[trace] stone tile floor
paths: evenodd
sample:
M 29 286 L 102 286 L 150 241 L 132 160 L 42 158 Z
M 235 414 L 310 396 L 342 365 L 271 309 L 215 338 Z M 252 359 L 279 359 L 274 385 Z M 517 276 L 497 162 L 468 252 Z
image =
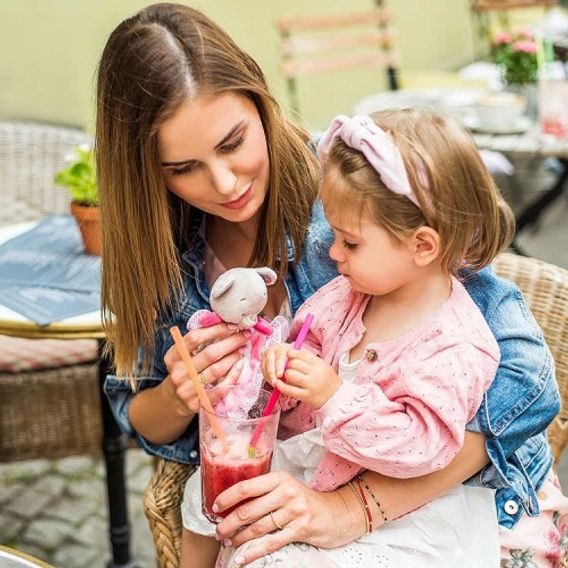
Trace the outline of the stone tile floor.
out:
M 106 492 L 102 459 L 83 457 L 73 457 L 60 460 L 37 460 L 1 465 L 0 470 L 0 543 L 21 550 L 48 562 L 57 568 L 103 568 L 110 558 L 107 523 Z M 132 449 L 127 452 L 126 468 L 128 483 L 128 500 L 131 528 L 131 552 L 140 568 L 154 568 L 156 565 L 152 540 L 142 508 L 142 493 L 151 473 L 151 459 L 140 450 Z
M 106 500 L 102 461 L 81 457 L 54 461 L 33 461 L 0 465 L 0 543 L 17 548 L 49 562 L 57 568 L 103 568 L 110 557 L 107 534 L 106 515 Z M 142 493 L 151 473 L 151 460 L 139 450 L 129 450 L 127 458 L 130 521 L 132 526 L 131 547 L 133 557 L 140 568 L 155 568 L 155 562 L 152 541 L 142 509 Z M 529 229 L 519 239 L 519 243 L 528 254 L 568 268 L 568 197 L 560 200 L 544 214 L 535 231 Z M 568 456 L 564 455 L 559 471 L 564 487 L 568 488 Z M 523 201 L 532 198 L 536 193 L 521 187 Z M 550 181 L 548 172 L 541 168 L 543 186 Z M 526 183 L 526 179 L 521 175 L 521 181 Z

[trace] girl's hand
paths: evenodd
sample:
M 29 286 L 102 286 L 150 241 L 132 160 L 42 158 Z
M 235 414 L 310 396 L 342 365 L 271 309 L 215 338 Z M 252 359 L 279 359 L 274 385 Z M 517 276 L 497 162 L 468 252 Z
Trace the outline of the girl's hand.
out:
M 240 348 L 245 345 L 250 335 L 248 331 L 239 332 L 236 326 L 229 324 L 222 323 L 210 327 L 191 330 L 183 337 L 189 352 L 192 354 L 192 359 L 203 383 L 222 385 L 233 384 L 238 379 L 242 366 Z M 197 393 L 174 344 L 165 354 L 164 359 L 173 388 L 174 402 L 176 409 L 181 415 L 188 416 L 196 413 L 199 409 L 199 403 Z
M 226 545 L 239 546 L 246 542 L 252 541 L 243 553 L 244 559 L 243 564 L 247 564 L 292 542 L 301 542 L 324 548 L 333 548 L 353 541 L 365 533 L 365 522 L 358 503 L 354 503 L 352 492 L 347 488 L 341 488 L 334 492 L 316 492 L 295 479 L 287 472 L 272 472 L 255 478 L 237 483 L 219 495 L 215 503 L 221 512 L 245 500 L 252 499 L 239 506 L 217 525 L 217 540 L 224 540 Z M 284 528 L 279 530 L 275 523 Z
M 322 359 L 307 351 L 291 349 L 289 345 L 284 344 L 268 349 L 263 361 L 263 371 L 267 380 L 284 395 L 300 400 L 317 410 L 329 400 L 341 386 L 341 381 L 332 367 Z M 288 358 L 288 365 L 284 373 L 284 367 L 286 362 Z
M 282 378 L 284 374 L 289 351 L 292 349 L 292 345 L 285 343 L 275 345 L 271 346 L 265 350 L 262 361 L 262 369 L 263 375 L 266 381 L 273 385 L 276 380 Z

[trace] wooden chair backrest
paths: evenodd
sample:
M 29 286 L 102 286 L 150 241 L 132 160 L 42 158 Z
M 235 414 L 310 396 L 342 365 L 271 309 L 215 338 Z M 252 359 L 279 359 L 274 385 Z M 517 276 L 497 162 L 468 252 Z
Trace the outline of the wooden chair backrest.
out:
M 398 87 L 396 75 L 397 56 L 390 14 L 385 7 L 379 6 L 371 10 L 316 16 L 296 17 L 278 20 L 277 25 L 281 42 L 282 71 L 287 83 L 292 109 L 299 111 L 296 80 L 300 77 L 357 68 L 381 68 L 386 70 L 389 87 L 394 90 Z
M 472 0 L 471 4 L 471 8 L 474 12 L 495 11 L 502 11 L 520 8 L 541 7 L 549 7 L 557 4 L 557 0 Z

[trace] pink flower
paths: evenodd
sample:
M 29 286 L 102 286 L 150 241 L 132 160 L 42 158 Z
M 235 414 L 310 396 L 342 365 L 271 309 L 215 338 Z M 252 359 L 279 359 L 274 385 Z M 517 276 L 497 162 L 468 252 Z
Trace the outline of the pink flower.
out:
M 545 556 L 548 561 L 554 566 L 559 559 L 561 554 L 560 543 L 560 535 L 555 528 L 551 527 L 544 534 L 544 538 L 546 545 L 546 551 Z
M 531 40 L 526 39 L 524 40 L 519 40 L 513 43 L 512 47 L 515 51 L 528 53 L 529 54 L 535 54 L 537 51 L 536 43 Z
M 523 29 L 518 30 L 517 34 L 520 39 L 533 39 L 534 36 L 530 30 L 526 28 L 521 28 Z
M 511 44 L 513 38 L 512 38 L 511 34 L 510 34 L 506 32 L 500 32 L 498 33 L 497 33 L 494 40 L 497 45 Z

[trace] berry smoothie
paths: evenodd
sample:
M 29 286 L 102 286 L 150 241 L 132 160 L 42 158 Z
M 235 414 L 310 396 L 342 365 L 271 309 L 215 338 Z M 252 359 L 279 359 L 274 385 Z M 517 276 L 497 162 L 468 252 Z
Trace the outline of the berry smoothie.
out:
M 201 462 L 203 513 L 211 522 L 218 522 L 229 514 L 235 507 L 228 509 L 217 514 L 212 512 L 212 506 L 218 495 L 239 481 L 245 480 L 270 472 L 272 452 L 252 458 L 235 458 L 223 456 L 212 456 L 207 453 L 202 453 Z

